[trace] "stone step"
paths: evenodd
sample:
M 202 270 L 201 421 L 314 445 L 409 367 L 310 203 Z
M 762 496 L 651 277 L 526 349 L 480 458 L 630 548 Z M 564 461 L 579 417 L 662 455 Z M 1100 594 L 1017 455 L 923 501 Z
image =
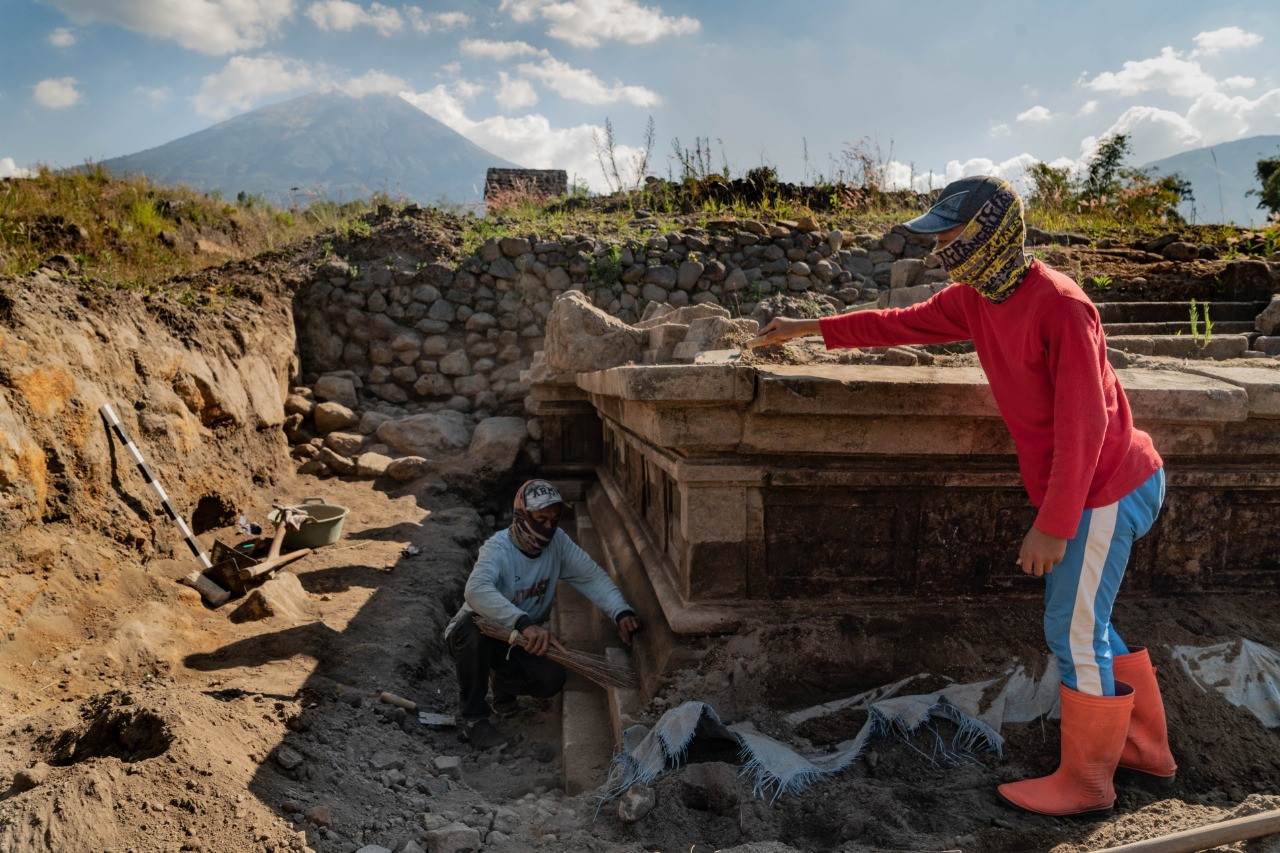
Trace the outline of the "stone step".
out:
M 1102 302 L 1095 305 L 1104 324 L 1187 321 L 1189 317 L 1190 300 L 1177 302 Z M 1253 321 L 1267 306 L 1268 302 L 1238 302 L 1209 300 L 1210 317 L 1215 321 Z
M 1197 340 L 1188 334 L 1178 335 L 1108 335 L 1107 342 L 1109 347 L 1137 354 L 1200 359 L 1222 359 L 1248 357 L 1244 354 L 1249 351 L 1249 337 L 1241 334 L 1218 334 L 1216 331 L 1208 341 L 1202 336 Z M 1256 357 L 1268 358 L 1264 353 L 1258 353 Z
M 1104 323 L 1104 329 L 1108 337 L 1119 335 L 1175 335 L 1180 332 L 1184 335 L 1191 335 L 1191 326 L 1188 318 L 1185 317 L 1178 321 L 1117 323 Z M 1213 335 L 1228 334 L 1248 334 L 1255 331 L 1254 320 L 1222 321 L 1211 315 L 1213 322 Z M 1199 325 L 1199 330 L 1202 334 L 1205 327 L 1202 321 Z

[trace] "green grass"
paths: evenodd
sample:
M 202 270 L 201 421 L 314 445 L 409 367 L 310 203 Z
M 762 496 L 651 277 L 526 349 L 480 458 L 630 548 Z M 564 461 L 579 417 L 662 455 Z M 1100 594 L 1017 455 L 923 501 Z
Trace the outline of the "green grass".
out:
M 0 180 L 0 276 L 20 276 L 31 272 L 52 255 L 62 254 L 76 259 L 82 276 L 123 288 L 152 289 L 173 277 L 226 262 L 228 256 L 195 251 L 195 237 L 214 231 L 222 234 L 232 257 L 250 257 L 323 230 L 319 222 L 260 204 L 256 198 L 247 207 L 229 203 L 219 197 L 182 187 L 154 186 L 143 178 L 115 179 L 100 167 L 93 165 L 61 174 L 42 167 L 34 178 Z
M 232 257 L 246 258 L 321 234 L 327 254 L 355 260 L 363 240 L 373 232 L 367 214 L 404 204 L 385 195 L 343 203 L 320 200 L 301 210 L 276 210 L 259 196 L 241 195 L 235 203 L 187 188 L 156 186 L 141 178 L 117 179 L 93 164 L 61 174 L 42 167 L 34 178 L 0 180 L 0 276 L 25 276 L 54 254 L 70 255 L 79 263 L 81 276 L 122 288 L 151 290 L 176 277 L 226 262 L 228 255 L 195 251 L 195 237 L 220 236 Z M 715 219 L 757 220 L 765 223 L 814 217 L 820 230 L 882 233 L 927 209 L 929 198 L 905 191 L 885 191 L 876 186 L 823 181 L 807 186 L 768 181 L 754 171 L 736 180 L 717 173 L 666 181 L 652 179 L 637 189 L 596 197 L 578 191 L 549 201 L 518 192 L 490 201 L 484 213 L 436 208 L 429 212 L 450 236 L 449 262 L 472 256 L 493 237 L 537 235 L 547 241 L 583 234 L 615 246 L 613 251 L 591 259 L 592 278 L 600 284 L 615 285 L 623 271 L 617 245 L 642 246 L 652 235 L 705 227 Z M 1217 246 L 1222 257 L 1264 256 L 1280 248 L 1280 225 L 1251 231 L 1231 227 L 1177 225 L 1155 218 L 1116 217 L 1100 205 L 1075 213 L 1029 207 L 1027 224 L 1048 231 L 1115 237 L 1130 243 L 1176 230 L 1190 241 Z M 1111 283 L 1095 275 L 1092 286 L 1103 291 Z

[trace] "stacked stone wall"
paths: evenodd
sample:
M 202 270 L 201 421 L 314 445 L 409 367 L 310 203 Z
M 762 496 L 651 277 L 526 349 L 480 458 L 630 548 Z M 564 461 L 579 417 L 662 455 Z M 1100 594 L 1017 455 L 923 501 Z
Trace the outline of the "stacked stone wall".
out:
M 764 298 L 780 293 L 813 302 L 815 311 L 825 314 L 856 304 L 907 305 L 942 286 L 947 278 L 929 255 L 931 240 L 896 229 L 882 235 L 825 230 L 812 221 L 768 223 L 721 219 L 701 228 L 652 234 L 642 241 L 610 242 L 583 235 L 492 237 L 474 255 L 455 266 L 415 257 L 404 245 L 376 260 L 351 262 L 333 257 L 321 265 L 298 299 L 297 317 L 304 381 L 309 384 L 326 372 L 350 371 L 364 399 L 410 412 L 452 410 L 480 417 L 523 413 L 528 387 L 520 378 L 543 345 L 546 319 L 556 298 L 568 290 L 582 291 L 594 305 L 628 323 L 636 323 L 649 303 L 722 305 L 734 317 L 750 317 Z

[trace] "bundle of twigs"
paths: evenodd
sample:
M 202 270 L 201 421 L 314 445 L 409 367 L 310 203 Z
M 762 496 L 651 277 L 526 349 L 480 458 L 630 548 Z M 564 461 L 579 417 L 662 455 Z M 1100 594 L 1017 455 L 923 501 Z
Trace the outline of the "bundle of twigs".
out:
M 639 685 L 634 672 L 631 668 L 612 664 L 602 656 L 574 650 L 563 651 L 551 645 L 546 654 L 547 658 L 603 686 L 630 689 L 637 689 Z M 529 642 L 523 635 L 486 618 L 478 616 L 474 619 L 476 627 L 485 635 L 524 648 Z

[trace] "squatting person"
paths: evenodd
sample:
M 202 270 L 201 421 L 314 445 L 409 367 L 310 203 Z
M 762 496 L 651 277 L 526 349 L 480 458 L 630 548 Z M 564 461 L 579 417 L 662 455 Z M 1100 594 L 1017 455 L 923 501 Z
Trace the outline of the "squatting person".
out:
M 506 718 L 518 712 L 518 695 L 550 698 L 561 691 L 567 676 L 562 666 L 544 657 L 551 646 L 563 649 L 555 635 L 540 624 L 550 616 L 559 580 L 571 584 L 616 622 L 622 643 L 629 646 L 642 624 L 608 574 L 558 528 L 566 504 L 553 484 L 544 480 L 529 480 L 518 489 L 514 499 L 511 525 L 486 540 L 465 586 L 465 602 L 444 630 L 447 644 L 456 664 L 464 738 L 476 749 L 489 749 L 506 741 L 502 732 L 489 720 L 490 712 Z M 527 650 L 484 635 L 474 624 L 477 614 L 519 632 L 528 640 Z M 492 704 L 485 698 L 492 688 Z
M 1021 546 L 1017 564 L 1029 575 L 1045 578 L 1044 636 L 1058 663 L 1061 680 L 1061 747 L 1059 768 L 1050 776 L 1000 785 L 999 793 L 1009 804 L 1046 815 L 1069 815 L 1109 809 L 1115 801 L 1113 778 L 1117 766 L 1170 782 L 1177 769 L 1168 745 L 1164 707 L 1146 647 L 1125 645 L 1111 622 L 1111 613 L 1133 543 L 1151 528 L 1164 499 L 1164 467 L 1149 435 L 1133 427 L 1129 404 L 1108 359 L 1098 311 L 1073 279 L 1024 254 L 1025 228 L 1021 199 L 1006 181 L 979 175 L 946 185 L 931 210 L 904 225 L 911 232 L 936 235 L 935 254 L 954 282 L 927 301 L 904 309 L 859 311 L 819 320 L 775 319 L 761 331 L 766 343 L 778 343 L 805 334 L 821 334 L 827 347 L 870 347 L 972 340 L 1001 413 L 1015 443 L 1023 484 L 1038 513 Z

